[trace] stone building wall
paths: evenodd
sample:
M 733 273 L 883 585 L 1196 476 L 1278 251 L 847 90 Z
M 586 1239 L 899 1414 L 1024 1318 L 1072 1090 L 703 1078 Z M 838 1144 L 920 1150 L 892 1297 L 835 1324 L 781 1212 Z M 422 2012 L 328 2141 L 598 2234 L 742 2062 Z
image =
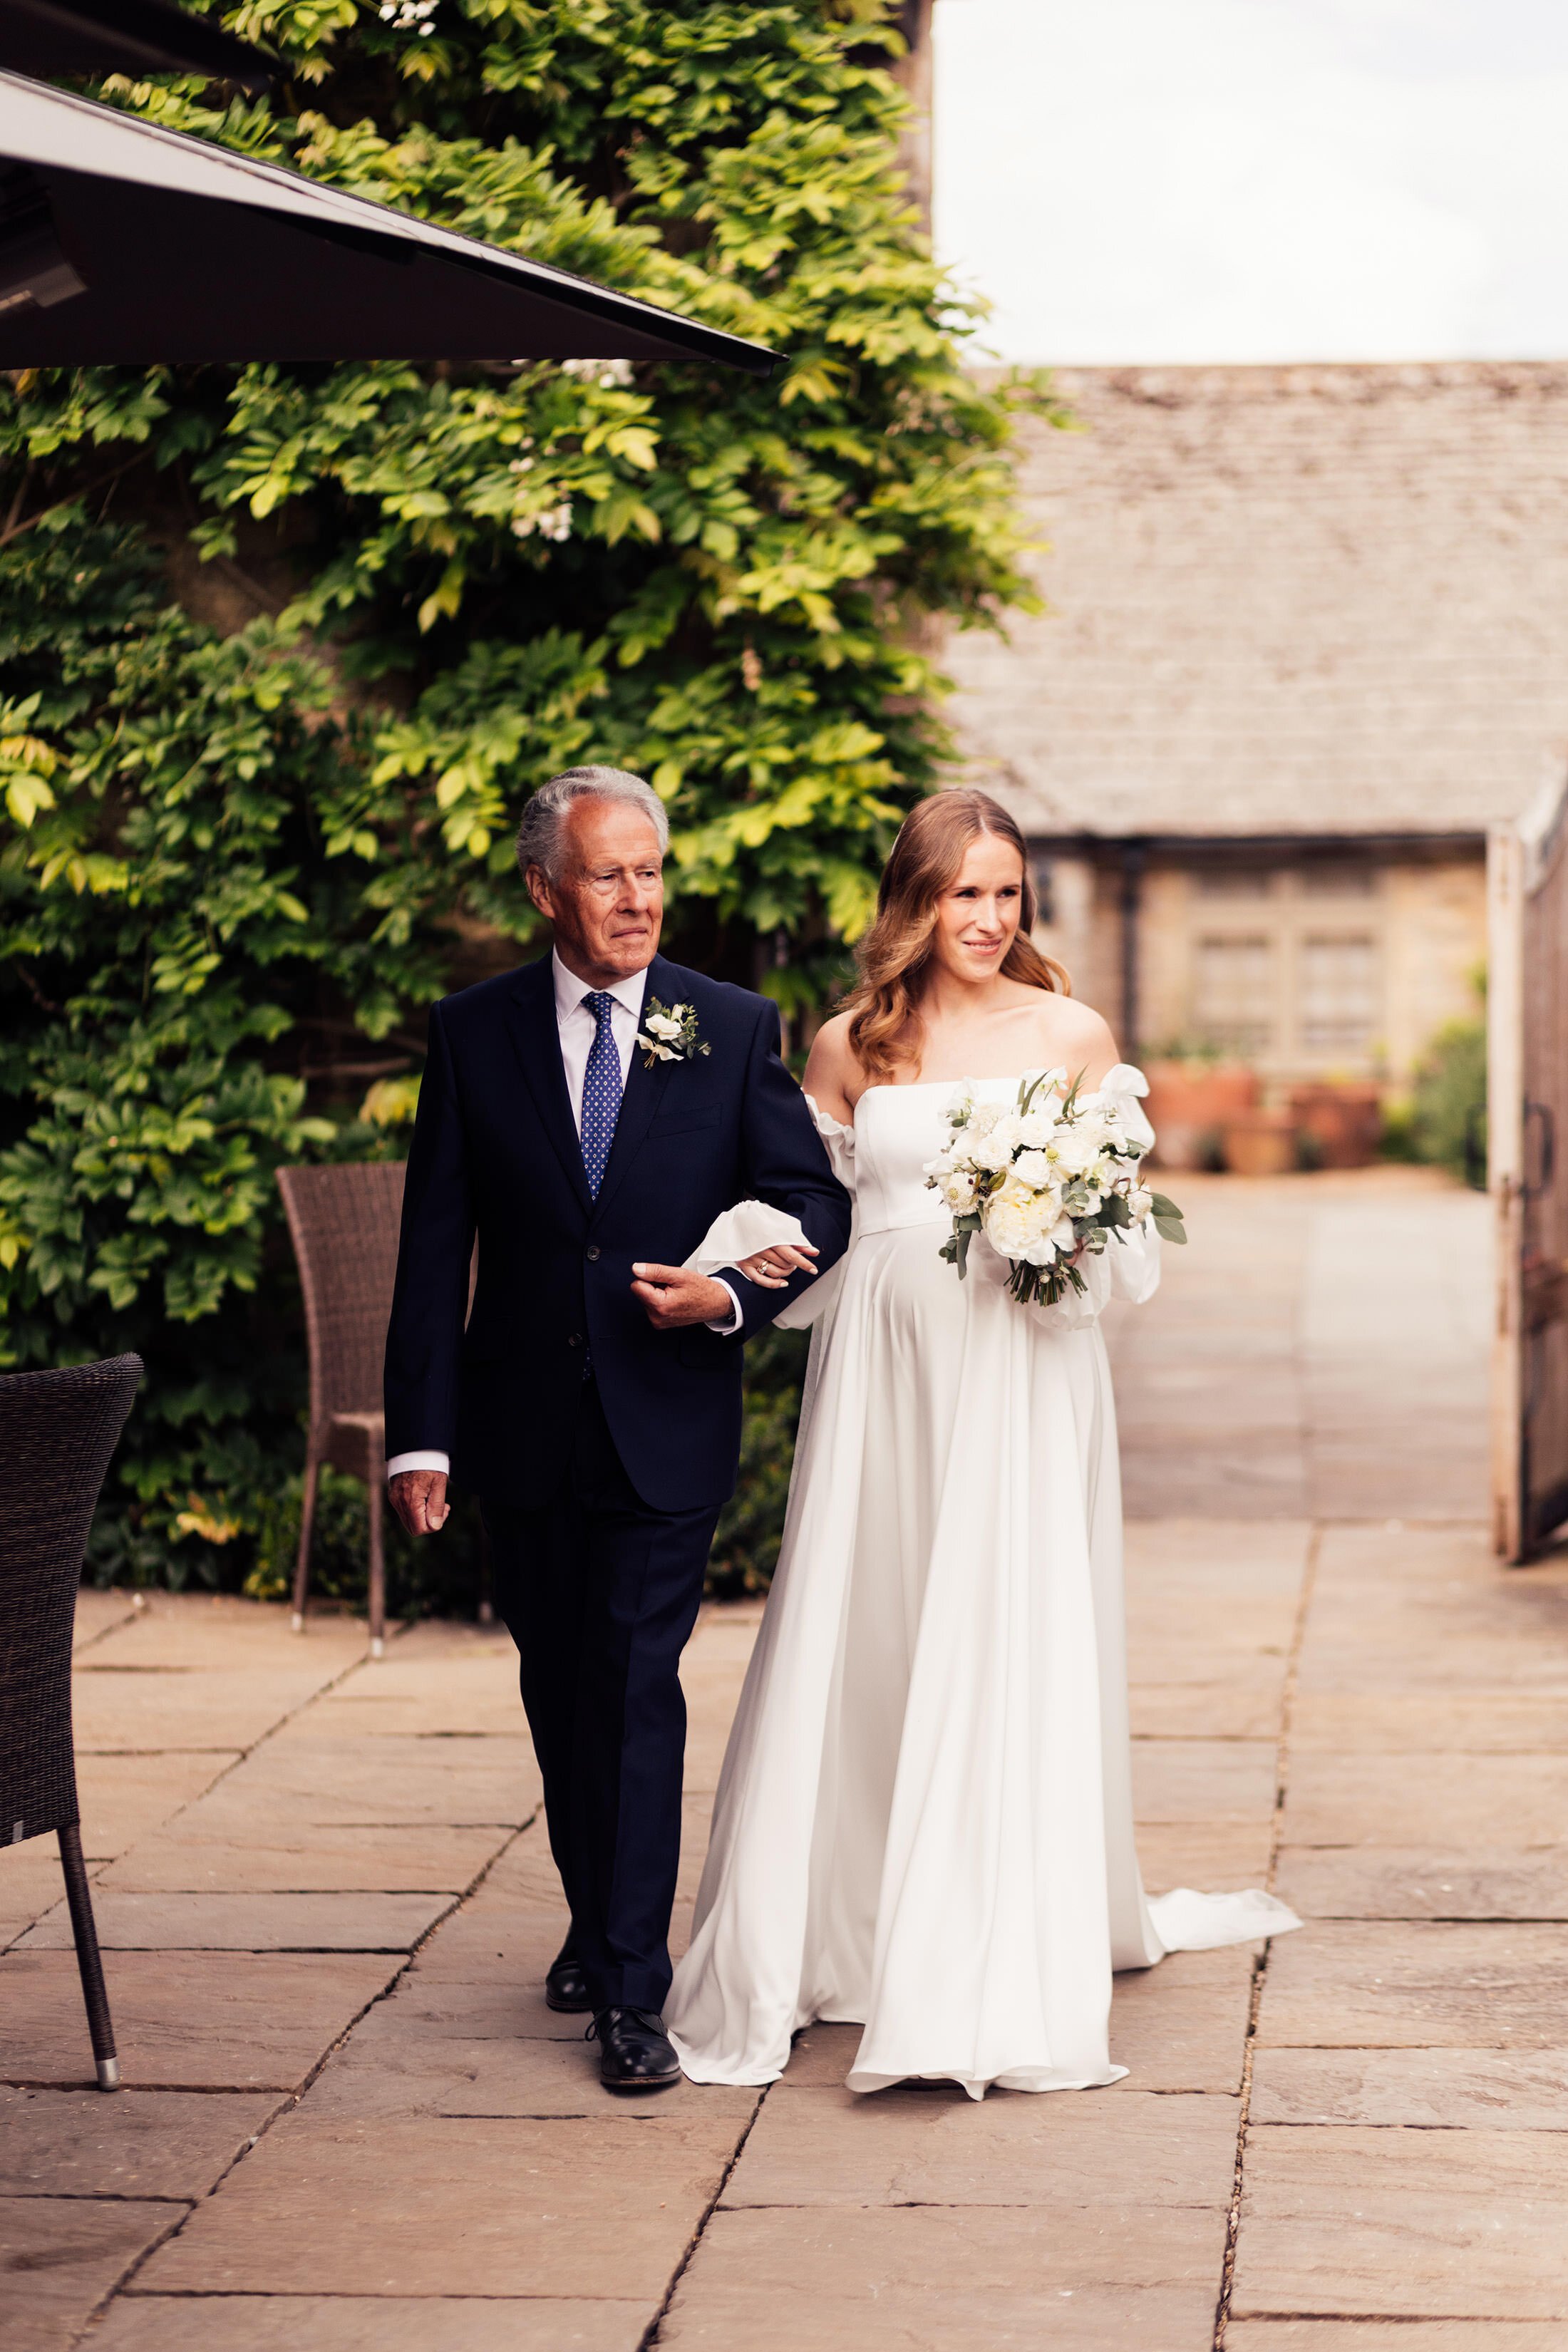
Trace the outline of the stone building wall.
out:
M 1268 1078 L 1373 1077 L 1402 1089 L 1438 1029 L 1452 1021 L 1479 1017 L 1486 945 L 1485 857 L 1479 851 L 1363 860 L 1353 869 L 1365 889 L 1347 893 L 1340 862 L 1287 858 L 1242 867 L 1196 854 L 1152 856 L 1142 870 L 1137 894 L 1136 1004 L 1131 1020 L 1124 988 L 1124 885 L 1120 857 L 1069 854 L 1038 860 L 1048 883 L 1050 915 L 1036 936 L 1068 969 L 1076 993 L 1104 1012 L 1130 1054 L 1200 1042 L 1242 1053 Z
M 1486 827 L 1524 809 L 1546 779 L 1568 772 L 1568 364 L 1541 363 L 1061 371 L 1057 381 L 1081 429 L 1029 428 L 1023 491 L 1047 549 L 1037 561 L 1048 613 L 1016 623 L 1007 644 L 965 635 L 948 649 L 967 775 L 1006 799 L 1035 842 L 1053 907 L 1048 934 L 1080 991 L 1126 1025 L 1125 856 L 1138 858 L 1135 1040 L 1143 1045 L 1238 1022 L 1248 992 L 1275 998 L 1259 1064 L 1287 1076 L 1336 1068 L 1402 1078 L 1443 1022 L 1477 1010 L 1476 972 L 1484 953 L 1483 856 Z M 1249 904 L 1245 870 L 1272 877 Z

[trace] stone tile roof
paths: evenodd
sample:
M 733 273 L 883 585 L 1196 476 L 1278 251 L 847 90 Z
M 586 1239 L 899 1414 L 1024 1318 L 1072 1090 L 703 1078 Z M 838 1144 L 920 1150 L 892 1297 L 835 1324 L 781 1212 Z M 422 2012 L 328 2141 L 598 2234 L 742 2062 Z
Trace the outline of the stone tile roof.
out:
M 1219 835 L 1471 832 L 1523 808 L 1568 761 L 1568 363 L 1462 364 L 1060 371 L 1057 383 L 1084 430 L 1029 427 L 1022 489 L 1050 550 L 1037 566 L 1051 614 L 1014 623 L 1010 645 L 969 635 L 950 641 L 948 667 L 962 688 L 952 710 L 973 780 L 1004 792 L 1034 832 Z

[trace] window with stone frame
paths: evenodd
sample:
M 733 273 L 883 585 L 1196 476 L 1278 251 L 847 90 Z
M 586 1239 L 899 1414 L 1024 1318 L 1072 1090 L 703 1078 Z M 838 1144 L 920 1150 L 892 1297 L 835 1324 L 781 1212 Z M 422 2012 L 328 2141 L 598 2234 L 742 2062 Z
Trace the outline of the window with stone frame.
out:
M 1366 1067 L 1376 1056 L 1386 1029 L 1382 872 L 1371 860 L 1305 858 L 1297 866 L 1219 862 L 1188 870 L 1188 1025 L 1194 1037 L 1285 1076 Z
M 1298 1042 L 1304 1054 L 1360 1061 L 1371 1055 L 1384 1026 L 1382 942 L 1369 929 L 1306 930 L 1299 940 L 1296 1003 Z

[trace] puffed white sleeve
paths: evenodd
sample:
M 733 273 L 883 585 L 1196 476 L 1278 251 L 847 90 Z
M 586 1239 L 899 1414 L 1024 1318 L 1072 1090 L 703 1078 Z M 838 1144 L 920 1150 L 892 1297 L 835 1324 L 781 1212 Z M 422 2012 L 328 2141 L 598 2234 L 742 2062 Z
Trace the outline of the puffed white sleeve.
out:
M 1161 1273 L 1161 1237 L 1149 1220 L 1113 1233 L 1101 1255 L 1080 1261 L 1085 1287 L 1081 1292 L 1070 1290 L 1053 1307 L 1035 1309 L 1060 1329 L 1079 1329 L 1096 1321 L 1113 1297 L 1136 1306 L 1146 1302 L 1158 1289 Z M 1142 1103 L 1148 1091 L 1147 1080 L 1137 1066 L 1123 1063 L 1114 1066 L 1090 1097 L 1115 1110 L 1122 1133 L 1145 1154 L 1156 1139 Z
M 1109 1269 L 1109 1295 L 1134 1305 L 1144 1304 L 1158 1289 L 1161 1275 L 1161 1238 L 1150 1219 L 1111 1239 L 1101 1262 Z M 1142 1103 L 1149 1091 L 1146 1076 L 1134 1066 L 1121 1062 L 1109 1072 L 1097 1091 L 1105 1101 L 1115 1108 L 1125 1136 L 1146 1154 L 1156 1139 Z
M 844 1255 L 826 1273 L 806 1286 L 774 1319 L 781 1328 L 798 1329 L 823 1323 L 836 1307 L 843 1286 L 846 1270 L 856 1245 L 858 1231 L 858 1211 L 856 1198 L 855 1133 L 853 1126 L 841 1123 L 821 1110 L 810 1095 L 805 1097 L 827 1152 L 834 1174 L 850 1196 L 852 1210 L 850 1234 Z
M 699 1246 L 685 1262 L 686 1268 L 711 1276 L 738 1265 L 742 1259 L 780 1243 L 798 1244 L 808 1238 L 794 1215 L 752 1198 L 740 1202 L 713 1221 Z M 818 1320 L 837 1298 L 845 1264 L 856 1240 L 853 1219 L 849 1244 L 843 1257 L 772 1318 L 777 1328 L 805 1329 Z M 808 1095 L 806 1100 L 836 1176 L 854 1200 L 854 1130 L 822 1112 Z

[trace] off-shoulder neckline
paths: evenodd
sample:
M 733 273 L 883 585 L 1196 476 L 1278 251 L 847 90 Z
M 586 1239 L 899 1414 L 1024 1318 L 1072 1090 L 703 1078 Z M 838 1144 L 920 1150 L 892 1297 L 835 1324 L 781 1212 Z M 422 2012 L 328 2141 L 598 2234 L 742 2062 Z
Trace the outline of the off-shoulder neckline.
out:
M 895 1091 L 904 1093 L 943 1087 L 950 1091 L 963 1086 L 984 1086 L 1017 1085 L 1026 1074 L 1017 1072 L 984 1077 L 968 1076 L 933 1080 L 898 1082 L 875 1082 L 861 1090 L 854 1108 L 873 1093 Z M 1104 1092 L 1107 1081 L 1119 1071 L 1131 1069 L 1141 1077 L 1144 1076 L 1139 1066 L 1120 1060 L 1108 1071 L 1099 1086 L 1086 1090 L 1089 1097 Z
M 906 1094 L 942 1087 L 950 1092 L 962 1086 L 1016 1085 L 1026 1073 L 1020 1072 L 985 1078 L 965 1077 L 896 1082 L 875 1082 L 862 1089 L 852 1108 L 851 1120 L 847 1126 L 822 1110 L 814 1098 L 808 1096 L 816 1118 L 840 1133 L 852 1134 L 860 1104 L 874 1093 L 890 1092 Z M 1121 1061 L 1113 1066 L 1100 1087 L 1088 1090 L 1090 1097 L 1104 1091 L 1106 1083 L 1117 1071 L 1131 1069 L 1141 1078 L 1144 1076 L 1138 1066 Z

